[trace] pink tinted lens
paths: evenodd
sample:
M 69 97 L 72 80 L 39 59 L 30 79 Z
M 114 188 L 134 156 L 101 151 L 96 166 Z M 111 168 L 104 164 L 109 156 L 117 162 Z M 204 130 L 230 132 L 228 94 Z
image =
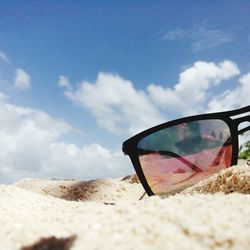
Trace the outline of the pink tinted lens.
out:
M 137 148 L 140 164 L 149 186 L 154 193 L 162 195 L 179 191 L 186 187 L 190 186 L 230 166 L 232 158 L 232 148 L 230 130 L 227 124 L 221 120 L 204 120 L 184 123 L 155 132 L 144 138 L 138 143 Z

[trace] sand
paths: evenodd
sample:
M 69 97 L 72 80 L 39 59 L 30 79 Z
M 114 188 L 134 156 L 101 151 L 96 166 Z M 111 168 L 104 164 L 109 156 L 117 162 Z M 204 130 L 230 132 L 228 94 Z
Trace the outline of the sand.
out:
M 156 196 L 137 201 L 143 192 L 141 185 L 131 178 L 122 179 L 104 179 L 85 182 L 72 180 L 48 180 L 24 179 L 12 185 L 0 185 L 0 219 L 1 226 L 0 235 L 0 249 L 7 250 L 17 250 L 40 249 L 52 250 L 119 249 L 203 249 L 229 249 L 250 250 L 250 167 L 243 161 L 237 166 L 222 171 L 218 174 L 176 195 L 163 199 Z

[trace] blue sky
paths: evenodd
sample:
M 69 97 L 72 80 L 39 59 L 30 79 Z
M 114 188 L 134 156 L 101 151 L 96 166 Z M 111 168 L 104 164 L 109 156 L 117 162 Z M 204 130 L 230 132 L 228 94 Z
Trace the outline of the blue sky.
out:
M 1 109 L 0 116 L 2 123 L 0 132 L 2 142 L 0 159 L 1 169 L 1 181 L 10 182 L 29 176 L 34 177 L 83 178 L 116 177 L 131 173 L 133 169 L 127 158 L 122 155 L 120 151 L 122 141 L 145 128 L 184 115 L 234 108 L 250 104 L 246 97 L 250 92 L 250 32 L 249 1 L 84 1 L 1 1 L 0 16 L 0 75 Z

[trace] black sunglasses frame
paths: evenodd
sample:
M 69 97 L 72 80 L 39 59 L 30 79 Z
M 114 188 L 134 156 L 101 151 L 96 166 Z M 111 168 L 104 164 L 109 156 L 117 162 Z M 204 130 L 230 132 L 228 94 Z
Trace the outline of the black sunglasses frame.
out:
M 122 149 L 125 155 L 129 156 L 134 167 L 135 171 L 143 186 L 146 192 L 149 196 L 154 195 L 154 193 L 148 184 L 140 164 L 137 152 L 137 145 L 140 140 L 149 135 L 160 130 L 174 126 L 183 123 L 191 122 L 195 121 L 204 120 L 216 119 L 224 121 L 228 126 L 230 131 L 232 142 L 232 153 L 231 166 L 236 165 L 238 160 L 239 146 L 238 135 L 250 130 L 250 125 L 240 130 L 238 128 L 239 124 L 246 122 L 250 122 L 250 114 L 241 117 L 231 118 L 234 116 L 238 116 L 245 113 L 250 112 L 250 105 L 243 108 L 238 109 L 229 111 L 220 112 L 197 115 L 181 118 L 174 120 L 155 126 L 144 131 L 138 134 L 123 142 Z

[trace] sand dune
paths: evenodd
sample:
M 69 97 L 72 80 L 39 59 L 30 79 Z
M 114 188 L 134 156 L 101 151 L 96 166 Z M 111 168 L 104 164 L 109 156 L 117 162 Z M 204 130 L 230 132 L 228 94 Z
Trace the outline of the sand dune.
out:
M 223 171 L 207 180 L 200 183 L 195 186 L 185 190 L 181 193 L 164 199 L 155 196 L 138 201 L 143 191 L 141 185 L 131 178 L 119 179 L 104 179 L 85 182 L 73 180 L 62 181 L 58 180 L 45 180 L 25 179 L 12 185 L 0 185 L 0 194 L 1 200 L 0 211 L 1 215 L 0 248 L 4 250 L 55 249 L 83 250 L 88 249 L 193 249 L 250 249 L 250 167 L 244 161 L 239 165 Z

